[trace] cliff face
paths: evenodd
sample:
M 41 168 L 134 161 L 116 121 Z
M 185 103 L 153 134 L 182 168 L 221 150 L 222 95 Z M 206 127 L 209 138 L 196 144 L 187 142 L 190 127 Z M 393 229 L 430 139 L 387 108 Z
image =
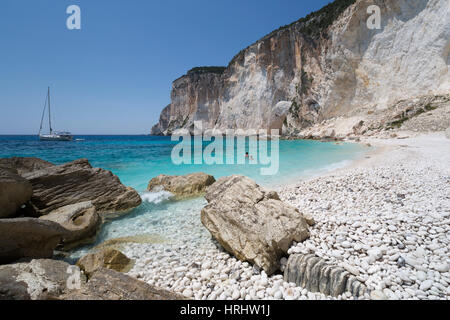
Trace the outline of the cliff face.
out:
M 450 3 L 446 0 L 338 0 L 323 9 L 295 23 L 277 30 L 240 52 L 230 63 L 223 73 L 197 72 L 189 73 L 173 83 L 172 102 L 162 113 L 160 123 L 152 129 L 152 134 L 170 134 L 176 127 L 192 128 L 193 121 L 202 120 L 205 128 L 282 129 L 283 134 L 299 136 L 332 119 L 346 119 L 334 125 L 335 134 L 344 136 L 352 132 L 354 126 L 364 120 L 367 114 L 386 109 L 399 100 L 424 95 L 450 93 L 449 59 L 450 47 Z M 374 4 L 381 8 L 381 29 L 370 30 L 367 26 L 367 8 Z

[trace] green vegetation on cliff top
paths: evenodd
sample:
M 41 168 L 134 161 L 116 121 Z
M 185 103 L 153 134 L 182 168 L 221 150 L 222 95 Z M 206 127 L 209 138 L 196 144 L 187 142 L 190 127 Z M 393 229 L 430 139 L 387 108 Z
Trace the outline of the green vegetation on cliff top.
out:
M 196 67 L 190 70 L 189 70 L 187 74 L 202 73 L 209 73 L 222 74 L 226 69 L 226 67 L 224 66 L 202 66 L 200 67 Z
M 350 6 L 356 2 L 356 0 L 335 0 L 319 10 L 311 13 L 304 17 L 290 24 L 281 27 L 260 39 L 259 41 L 267 39 L 271 37 L 280 31 L 287 29 L 298 24 L 299 26 L 297 30 L 304 35 L 313 39 L 318 38 L 321 34 L 325 36 L 324 31 Z M 247 47 L 234 56 L 229 65 L 244 52 L 249 47 Z
M 316 12 L 313 12 L 302 18 L 288 25 L 283 26 L 263 38 L 269 37 L 278 32 L 285 29 L 290 27 L 296 24 L 303 24 L 300 28 L 300 30 L 303 34 L 314 38 L 318 36 L 336 20 L 348 7 L 356 2 L 356 0 L 335 0 Z
M 289 28 L 295 25 L 299 25 L 298 31 L 307 36 L 313 39 L 317 38 L 324 33 L 325 29 L 329 27 L 342 13 L 343 11 L 356 2 L 356 0 L 335 0 L 319 10 L 311 13 L 304 17 L 288 25 L 283 26 L 272 32 L 261 39 L 260 41 L 269 38 L 278 32 Z M 188 71 L 186 75 L 208 73 L 223 74 L 227 67 L 221 66 L 203 66 L 199 67 L 196 67 Z M 249 47 L 247 47 L 234 56 L 229 65 L 242 53 Z M 183 77 L 183 76 L 175 80 L 175 81 Z
M 223 66 L 199 66 L 201 67 L 196 67 L 191 69 L 184 75 L 180 77 L 173 81 L 174 82 L 186 76 L 196 74 L 203 74 L 208 73 L 219 74 L 223 74 L 227 67 Z

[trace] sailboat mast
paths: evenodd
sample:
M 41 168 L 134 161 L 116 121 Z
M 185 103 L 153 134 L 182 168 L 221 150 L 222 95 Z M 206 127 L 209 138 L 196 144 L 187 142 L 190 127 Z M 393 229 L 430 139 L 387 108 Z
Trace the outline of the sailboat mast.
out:
M 48 99 L 49 115 L 49 122 L 50 134 L 52 134 L 51 118 L 50 103 L 50 87 L 48 87 Z
M 42 114 L 40 125 L 39 134 L 40 137 L 41 133 L 43 127 L 43 123 L 45 115 L 45 111 L 47 106 L 48 95 L 47 95 L 45 100 L 44 107 Z

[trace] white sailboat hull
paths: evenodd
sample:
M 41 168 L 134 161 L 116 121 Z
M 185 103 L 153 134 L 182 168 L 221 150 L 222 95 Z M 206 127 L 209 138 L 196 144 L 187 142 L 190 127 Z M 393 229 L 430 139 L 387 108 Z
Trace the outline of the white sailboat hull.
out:
M 74 136 L 66 134 L 62 135 L 57 134 L 41 135 L 43 134 L 39 135 L 39 139 L 42 141 L 72 141 Z

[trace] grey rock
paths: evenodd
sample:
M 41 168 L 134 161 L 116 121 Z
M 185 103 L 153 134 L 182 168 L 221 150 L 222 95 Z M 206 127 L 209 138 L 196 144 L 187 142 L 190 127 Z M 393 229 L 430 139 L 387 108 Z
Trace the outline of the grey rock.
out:
M 76 285 L 80 285 L 86 281 L 86 277 L 81 273 L 78 267 L 69 265 L 68 263 L 61 261 L 46 259 L 31 260 L 29 263 L 19 263 L 2 266 L 0 266 L 0 283 L 2 278 L 7 280 L 9 288 L 9 293 L 5 298 L 9 300 L 24 299 L 40 300 L 57 299 L 59 296 L 72 290 L 71 284 Z
M 326 295 L 330 295 L 336 297 L 344 293 L 349 292 L 352 296 L 357 297 L 364 296 L 368 291 L 365 285 L 359 281 L 352 275 L 344 269 L 340 267 L 328 264 L 322 259 L 311 254 L 306 255 L 294 254 L 290 255 L 284 273 L 284 281 L 289 282 L 296 283 L 297 285 L 306 289 L 311 292 L 320 292 Z
M 13 300 L 23 299 L 42 300 L 173 300 L 184 300 L 184 297 L 165 290 L 154 287 L 116 271 L 108 269 L 100 269 L 94 272 L 88 279 L 79 268 L 62 261 L 44 259 L 40 259 L 25 263 L 19 263 L 0 266 L 0 299 Z
M 400 268 L 405 266 L 406 264 L 406 262 L 404 258 L 400 256 L 397 261 L 397 266 L 400 267 Z
M 27 290 L 27 284 L 22 281 L 16 281 L 17 272 L 14 268 L 8 267 L 0 267 L 0 300 L 30 300 L 31 298 Z
M 63 295 L 59 296 L 59 300 L 185 300 L 186 298 L 182 296 L 163 289 L 158 288 L 151 286 L 144 282 L 138 280 L 114 270 L 108 269 L 99 269 L 92 274 L 89 278 L 89 282 L 83 283 L 81 289 L 72 291 Z

